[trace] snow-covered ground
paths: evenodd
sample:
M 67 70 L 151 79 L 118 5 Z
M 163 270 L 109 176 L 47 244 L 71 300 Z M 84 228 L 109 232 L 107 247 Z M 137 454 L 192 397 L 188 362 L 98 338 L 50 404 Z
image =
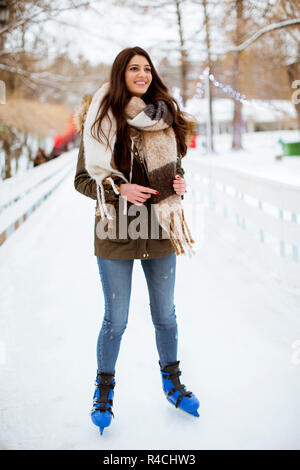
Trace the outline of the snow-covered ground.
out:
M 96 342 L 103 318 L 103 298 L 98 270 L 93 251 L 94 202 L 74 191 L 72 173 L 56 191 L 0 248 L 1 305 L 0 328 L 0 443 L 6 449 L 300 449 L 300 293 L 284 287 L 233 247 L 207 235 L 194 258 L 178 257 L 175 300 L 179 334 L 178 355 L 182 372 L 181 381 L 200 398 L 200 418 L 196 418 L 172 407 L 163 395 L 153 326 L 151 320 L 147 289 L 140 261 L 135 260 L 129 322 L 123 337 L 116 369 L 116 382 L 112 424 L 101 436 L 89 417 L 96 370 Z M 238 156 L 222 153 L 212 158 L 229 165 L 239 162 L 241 166 L 281 177 L 284 165 L 291 180 L 300 169 L 300 159 L 273 161 L 265 133 L 262 152 L 254 148 L 240 160 Z M 196 158 L 207 158 L 192 150 L 183 165 L 189 170 Z
M 300 156 L 283 156 L 281 160 L 276 160 L 274 156 L 282 155 L 282 150 L 278 140 L 280 138 L 285 142 L 292 142 L 300 140 L 300 135 L 298 131 L 274 131 L 270 132 L 265 132 L 245 133 L 243 137 L 243 144 L 244 150 L 234 152 L 230 150 L 231 142 L 231 136 L 227 134 L 223 134 L 215 136 L 215 154 L 207 156 L 204 149 L 201 144 L 205 141 L 205 136 L 197 136 L 197 149 L 190 149 L 191 160 L 196 162 L 199 159 L 204 162 L 210 162 L 214 165 L 220 165 L 232 168 L 246 171 L 247 173 L 282 182 L 299 185 L 300 187 Z M 183 159 L 183 165 L 185 168 L 185 163 Z

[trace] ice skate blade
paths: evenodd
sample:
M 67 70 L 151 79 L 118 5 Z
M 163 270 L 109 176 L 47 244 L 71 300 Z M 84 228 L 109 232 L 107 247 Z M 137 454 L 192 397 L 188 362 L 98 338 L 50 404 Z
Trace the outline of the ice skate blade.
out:
M 187 411 L 182 408 L 178 408 L 180 407 L 176 408 L 180 410 L 183 412 L 196 417 L 200 417 L 200 415 L 197 410 L 193 411 Z
M 182 411 L 185 413 L 190 414 L 196 417 L 200 417 L 200 413 L 199 415 L 198 410 L 193 411 L 189 411 L 182 409 L 184 408 L 178 407 L 176 408 L 175 404 L 168 398 L 170 397 L 167 397 L 168 402 L 173 406 L 171 407 L 173 407 Z

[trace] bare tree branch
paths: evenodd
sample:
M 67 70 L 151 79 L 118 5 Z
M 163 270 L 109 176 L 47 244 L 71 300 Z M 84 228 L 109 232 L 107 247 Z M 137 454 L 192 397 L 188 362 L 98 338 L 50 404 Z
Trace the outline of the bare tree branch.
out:
M 4 70 L 8 72 L 14 73 L 24 78 L 26 78 L 40 84 L 62 89 L 67 90 L 70 84 L 83 84 L 87 82 L 87 77 L 85 76 L 82 78 L 70 78 L 49 72 L 31 72 L 24 70 L 21 68 L 10 65 L 0 64 L 0 70 Z M 61 84 L 65 84 L 66 86 L 65 88 L 61 88 Z M 96 74 L 94 79 L 98 81 L 98 77 Z M 89 79 L 93 80 L 93 77 L 89 76 Z
M 245 41 L 239 45 L 237 46 L 230 47 L 230 48 L 223 52 L 225 54 L 229 52 L 237 52 L 241 51 L 245 49 L 263 35 L 272 31 L 295 25 L 296 24 L 300 24 L 300 18 L 295 18 L 297 19 L 291 19 L 269 25 L 263 28 L 258 31 Z
M 48 16 L 45 18 L 41 18 L 39 21 L 35 20 L 35 23 L 47 21 L 52 18 L 54 19 L 57 15 L 63 12 L 75 9 L 89 6 L 89 2 L 86 1 L 77 5 L 72 5 L 67 7 L 61 8 L 48 8 L 50 7 L 40 8 L 39 10 L 32 13 L 31 14 L 21 13 L 21 17 L 17 17 L 15 20 L 10 22 L 6 25 L 0 29 L 0 35 L 4 34 L 11 30 L 16 29 L 21 26 L 29 22 L 33 23 L 33 20 L 42 14 L 47 13 Z

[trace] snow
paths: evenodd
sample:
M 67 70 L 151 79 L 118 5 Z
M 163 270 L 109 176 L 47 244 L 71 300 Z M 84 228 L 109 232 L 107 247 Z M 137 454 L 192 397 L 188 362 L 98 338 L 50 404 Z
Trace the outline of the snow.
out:
M 300 186 L 300 157 L 294 156 L 285 156 L 280 160 L 276 160 L 274 156 L 282 155 L 282 150 L 281 146 L 278 142 L 280 138 L 285 142 L 299 141 L 300 136 L 298 131 L 283 130 L 285 131 L 278 131 L 245 133 L 243 137 L 243 150 L 233 152 L 230 150 L 231 140 L 231 136 L 227 134 L 222 134 L 215 137 L 215 146 L 216 150 L 214 154 L 207 155 L 201 149 L 202 143 L 206 141 L 206 136 L 197 136 L 197 149 L 190 149 L 190 160 L 194 163 L 200 160 L 207 163 L 209 162 L 214 165 L 220 165 L 227 168 L 232 168 L 244 171 L 249 174 L 259 176 L 269 180 Z
M 93 251 L 94 201 L 76 192 L 73 185 L 75 162 L 74 171 L 42 205 L 0 248 L 0 274 L 1 278 L 0 357 L 0 441 L 3 449 L 278 449 L 300 449 L 300 374 L 299 342 L 300 336 L 300 292 L 286 288 L 256 264 L 224 241 L 207 233 L 194 258 L 178 257 L 175 298 L 179 334 L 178 355 L 182 372 L 181 380 L 200 400 L 199 419 L 169 405 L 163 394 L 145 279 L 139 259 L 134 265 L 129 321 L 123 337 L 116 369 L 116 384 L 113 410 L 115 417 L 102 436 L 89 418 L 96 370 L 96 342 L 102 321 L 104 302 L 96 260 Z M 252 148 L 242 157 L 229 152 L 211 157 L 200 155 L 199 148 L 191 152 L 183 164 L 189 181 L 196 157 L 220 159 L 224 165 L 235 165 L 251 171 L 270 172 L 272 177 L 296 183 L 300 160 L 271 161 L 271 148 L 278 136 L 273 134 L 273 140 L 265 134 L 256 136 L 256 154 L 251 136 L 247 139 Z M 264 136 L 267 150 L 257 152 Z M 189 205 L 192 194 L 187 192 L 185 204 Z M 219 148 L 226 148 L 224 142 L 219 142 Z

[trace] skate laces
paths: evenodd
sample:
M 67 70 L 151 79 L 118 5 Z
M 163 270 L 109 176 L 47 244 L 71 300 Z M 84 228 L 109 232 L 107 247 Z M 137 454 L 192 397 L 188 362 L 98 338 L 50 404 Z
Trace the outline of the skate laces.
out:
M 189 394 L 192 394 L 192 392 L 183 390 L 185 389 L 185 385 L 180 383 L 179 377 L 180 377 L 181 373 L 182 375 L 181 371 L 176 371 L 178 372 L 170 373 L 168 374 L 170 375 L 164 376 L 171 381 L 174 386 L 174 389 L 179 391 L 185 396 Z M 172 388 L 169 393 L 173 390 Z
M 109 392 L 114 389 L 115 385 L 115 383 L 111 383 L 110 380 L 105 377 L 100 377 L 95 381 L 95 385 L 98 390 L 99 390 L 100 394 L 100 398 L 95 398 L 93 401 L 93 408 L 92 412 L 97 411 L 103 412 L 108 411 L 112 414 L 113 418 L 114 417 L 114 413 L 112 411 L 111 407 L 106 407 L 107 403 L 111 405 L 112 406 L 113 405 L 113 401 L 112 399 L 108 399 Z M 94 406 L 96 405 L 101 405 L 99 406 Z
M 185 389 L 185 385 L 180 383 L 179 376 L 180 378 L 181 373 L 182 372 L 178 370 L 177 372 L 170 372 L 166 373 L 162 370 L 164 378 L 170 380 L 173 385 L 173 388 L 168 392 L 168 396 L 170 396 L 176 392 L 177 391 L 181 392 L 177 399 L 176 406 L 177 408 L 180 403 L 184 396 L 185 397 L 191 398 L 192 392 L 190 391 L 186 391 Z

